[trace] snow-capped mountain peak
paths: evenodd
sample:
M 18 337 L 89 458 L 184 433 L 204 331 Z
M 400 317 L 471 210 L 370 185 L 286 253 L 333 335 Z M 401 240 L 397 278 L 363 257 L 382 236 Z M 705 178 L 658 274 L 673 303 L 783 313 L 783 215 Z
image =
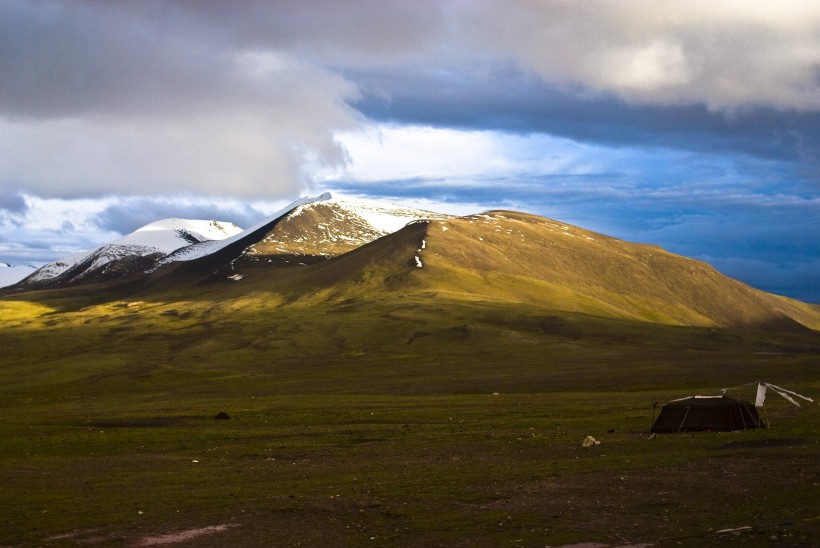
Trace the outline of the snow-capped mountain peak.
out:
M 103 278 L 120 276 L 141 271 L 147 266 L 159 259 L 179 249 L 197 243 L 228 238 L 242 232 L 241 228 L 230 222 L 206 220 L 194 220 L 171 218 L 150 223 L 133 232 L 91 251 L 74 254 L 43 266 L 22 282 L 27 285 L 37 285 L 49 282 L 73 282 L 90 276 Z
M 269 260 L 265 257 L 289 255 L 327 257 L 338 255 L 397 231 L 411 222 L 423 219 L 446 219 L 452 216 L 425 210 L 415 209 L 383 201 L 341 198 L 312 202 L 296 208 L 279 223 L 260 241 L 249 248 L 246 253 L 247 260 Z M 298 264 L 306 264 L 300 260 L 294 261 Z M 289 258 L 284 263 L 289 265 Z
M 20 282 L 22 286 L 38 287 L 117 279 L 132 275 L 151 273 L 164 264 L 176 262 L 187 262 L 215 254 L 223 255 L 233 253 L 235 248 L 247 246 L 261 238 L 280 218 L 299 206 L 332 198 L 328 192 L 320 196 L 301 198 L 246 230 L 229 222 L 172 218 L 155 221 L 92 251 L 74 254 L 44 266 Z
M 152 248 L 167 254 L 191 244 L 213 240 L 221 240 L 241 233 L 242 229 L 233 223 L 221 221 L 199 220 L 191 220 L 175 218 L 171 218 L 150 223 L 123 237 L 113 241 L 110 245 L 132 245 Z

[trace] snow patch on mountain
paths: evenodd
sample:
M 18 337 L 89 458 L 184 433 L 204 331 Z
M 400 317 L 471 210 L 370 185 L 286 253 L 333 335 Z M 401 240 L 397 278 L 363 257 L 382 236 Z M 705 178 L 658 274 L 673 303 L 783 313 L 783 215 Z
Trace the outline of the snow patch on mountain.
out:
M 103 280 L 120 278 L 129 275 L 149 273 L 168 263 L 193 261 L 225 250 L 250 246 L 247 253 L 253 255 L 256 242 L 267 246 L 268 251 L 272 247 L 282 253 L 331 256 L 347 251 L 399 230 L 409 223 L 422 220 L 448 220 L 453 216 L 404 207 L 386 202 L 357 199 L 334 199 L 328 192 L 318 196 L 300 198 L 245 230 L 226 222 L 204 220 L 166 219 L 148 224 L 133 232 L 92 251 L 76 253 L 44 266 L 23 280 L 23 285 L 69 284 L 81 280 Z M 298 230 L 277 231 L 280 219 L 291 223 L 312 207 L 324 207 L 316 224 L 300 222 Z M 279 241 L 277 234 L 282 234 L 284 239 Z
M 267 226 L 300 206 L 316 202 L 330 200 L 332 197 L 330 193 L 325 193 L 315 197 L 304 197 L 297 200 L 270 216 L 257 223 L 246 230 L 223 239 L 201 242 L 177 250 L 170 254 L 159 262 L 157 267 L 176 261 L 189 261 L 209 255 Z
M 26 279 L 27 282 L 39 282 L 55 278 L 59 276 L 76 265 L 81 261 L 92 253 L 93 252 L 82 252 L 71 255 L 45 265 L 34 272 L 31 276 Z
M 167 254 L 185 246 L 206 241 L 221 240 L 234 236 L 242 232 L 241 228 L 230 222 L 198 220 L 189 220 L 173 218 L 153 222 L 124 237 L 114 241 L 110 244 L 142 246 L 156 250 Z
M 261 241 L 247 250 L 246 256 L 250 257 L 283 254 L 305 255 L 330 257 L 344 253 L 401 229 L 409 223 L 434 219 L 449 219 L 454 216 L 410 208 L 387 202 L 375 200 L 341 198 L 303 205 L 297 208 Z M 313 221 L 302 221 L 309 216 Z
M 155 255 L 164 256 L 176 250 L 196 243 L 227 238 L 241 232 L 241 228 L 230 222 L 205 220 L 194 220 L 171 218 L 150 223 L 129 234 L 91 251 L 77 253 L 48 264 L 39 269 L 26 279 L 26 283 L 40 283 L 65 275 L 73 278 L 80 279 L 105 267 L 111 262 Z M 78 269 L 76 276 L 71 276 L 71 270 Z
M 244 231 L 239 227 L 230 222 L 206 220 L 192 220 L 173 218 L 154 222 L 92 251 L 76 253 L 44 266 L 19 281 L 26 286 L 73 283 L 80 280 L 114 279 L 129 275 L 149 273 L 163 264 L 178 261 L 188 261 L 209 255 L 243 239 L 252 239 L 269 225 L 298 206 L 332 198 L 327 193 L 320 196 L 302 198 L 293 202 L 281 210 Z
M 410 222 L 425 219 L 442 219 L 451 218 L 451 216 L 437 213 L 430 211 L 408 208 L 391 203 L 372 200 L 339 199 L 334 201 L 341 209 L 361 218 L 377 231 L 385 235 L 398 231 Z

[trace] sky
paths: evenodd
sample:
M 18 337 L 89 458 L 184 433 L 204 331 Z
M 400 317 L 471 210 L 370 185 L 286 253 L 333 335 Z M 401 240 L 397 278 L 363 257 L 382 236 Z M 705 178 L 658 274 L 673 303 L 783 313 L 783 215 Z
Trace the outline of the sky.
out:
M 470 213 L 499 208 L 531 212 L 630 241 L 659 245 L 670 251 L 709 262 L 720 271 L 760 289 L 820 304 L 820 4 L 814 0 L 621 0 L 617 2 L 556 0 L 318 0 L 265 1 L 167 0 L 0 0 L 0 261 L 15 264 L 41 264 L 100 245 L 158 219 L 173 217 L 226 220 L 246 227 L 301 196 L 322 193 L 396 201 L 443 212 Z

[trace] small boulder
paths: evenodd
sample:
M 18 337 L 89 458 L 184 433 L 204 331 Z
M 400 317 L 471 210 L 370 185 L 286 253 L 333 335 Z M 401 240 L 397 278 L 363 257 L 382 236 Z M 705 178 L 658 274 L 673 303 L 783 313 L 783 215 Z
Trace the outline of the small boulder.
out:
M 229 420 L 231 417 L 225 412 L 223 411 L 219 413 L 213 418 L 216 420 Z
M 599 445 L 602 443 L 591 436 L 587 436 L 584 440 L 582 444 L 582 446 L 586 448 Z

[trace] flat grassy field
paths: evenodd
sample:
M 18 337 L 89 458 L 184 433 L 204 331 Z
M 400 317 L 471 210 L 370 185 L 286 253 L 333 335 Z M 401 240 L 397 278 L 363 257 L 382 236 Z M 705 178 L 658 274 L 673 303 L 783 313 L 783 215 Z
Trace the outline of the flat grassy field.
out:
M 654 402 L 764 380 L 816 397 L 820 394 L 820 342 L 816 332 L 778 333 L 664 326 L 564 313 L 521 304 L 421 298 L 417 295 L 369 300 L 291 300 L 280 294 L 208 286 L 187 292 L 144 294 L 128 299 L 73 297 L 61 292 L 0 300 L 0 546 L 151 545 L 185 539 L 185 546 L 557 546 L 574 543 L 679 545 L 817 546 L 820 535 L 820 408 L 816 402 L 798 409 L 772 394 L 766 408 L 772 428 L 746 432 L 649 435 Z M 602 443 L 589 449 L 581 446 L 588 434 Z M 746 386 L 739 395 L 753 399 L 755 388 Z M 223 410 L 231 419 L 214 419 Z

